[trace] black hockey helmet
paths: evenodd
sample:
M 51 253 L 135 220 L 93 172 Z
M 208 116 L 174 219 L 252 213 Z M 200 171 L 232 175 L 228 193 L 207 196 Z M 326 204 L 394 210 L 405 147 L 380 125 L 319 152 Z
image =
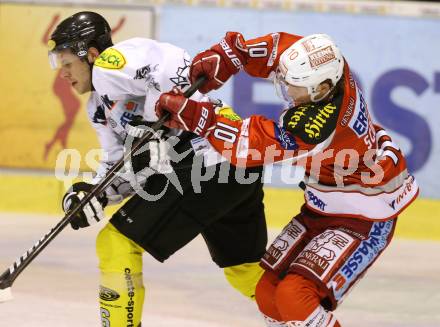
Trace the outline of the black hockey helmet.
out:
M 79 12 L 67 18 L 60 23 L 52 34 L 50 40 L 48 41 L 49 51 L 54 52 L 64 49 L 71 49 L 73 54 L 77 55 L 78 57 L 83 58 L 87 56 L 87 52 L 90 47 L 95 47 L 101 52 L 112 45 L 111 34 L 111 29 L 104 17 L 95 12 L 83 11 L 84 12 Z

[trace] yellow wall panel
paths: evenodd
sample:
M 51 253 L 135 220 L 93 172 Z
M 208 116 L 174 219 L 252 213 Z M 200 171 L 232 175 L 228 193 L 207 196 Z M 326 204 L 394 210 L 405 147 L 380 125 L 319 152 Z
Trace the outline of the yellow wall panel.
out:
M 3 144 L 0 150 L 0 167 L 48 169 L 54 168 L 57 155 L 64 148 L 78 149 L 83 156 L 90 148 L 99 148 L 95 134 L 88 121 L 85 106 L 88 96 L 78 96 L 56 72 L 51 70 L 48 61 L 46 43 L 55 27 L 60 21 L 74 13 L 83 10 L 97 11 L 108 20 L 114 31 L 114 42 L 136 36 L 153 37 L 154 16 L 150 8 L 93 8 L 40 5 L 6 4 L 1 3 L 0 8 L 0 60 L 2 67 L 0 78 L 1 101 L 0 106 L 0 138 Z M 82 168 L 86 168 L 83 162 Z
M 16 212 L 46 214 L 55 214 L 62 218 L 62 213 L 60 205 L 64 190 L 64 184 L 51 176 L 38 176 L 0 175 L 0 212 Z M 435 240 L 440 241 L 440 200 L 418 199 L 400 216 L 396 229 L 396 236 L 405 238 L 416 239 Z M 265 207 L 268 224 L 272 228 L 282 228 L 298 213 L 304 200 L 302 191 L 287 189 L 281 189 L 265 187 Z M 106 215 L 109 216 L 118 209 L 118 205 L 106 209 Z

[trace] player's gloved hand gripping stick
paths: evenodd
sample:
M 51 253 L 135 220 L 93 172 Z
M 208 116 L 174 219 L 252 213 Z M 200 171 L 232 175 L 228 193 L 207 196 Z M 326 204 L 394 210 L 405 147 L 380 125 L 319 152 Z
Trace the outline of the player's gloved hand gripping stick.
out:
M 87 193 L 75 207 L 54 227 L 33 246 L 21 256 L 5 271 L 0 275 L 0 303 L 12 299 L 11 286 L 15 280 L 20 274 L 55 237 L 70 223 L 72 218 L 80 212 L 89 201 L 103 192 L 114 180 L 117 176 L 117 174 L 124 166 L 125 161 L 130 159 L 130 157 L 140 149 L 144 143 L 149 141 L 154 135 L 154 131 L 156 131 L 169 119 L 170 114 L 166 112 L 151 127 L 151 131 L 146 132 L 133 146 L 130 151 L 111 168 L 103 179 L 91 189 L 90 193 Z M 205 77 L 200 77 L 183 95 L 189 98 L 203 85 L 206 79 Z

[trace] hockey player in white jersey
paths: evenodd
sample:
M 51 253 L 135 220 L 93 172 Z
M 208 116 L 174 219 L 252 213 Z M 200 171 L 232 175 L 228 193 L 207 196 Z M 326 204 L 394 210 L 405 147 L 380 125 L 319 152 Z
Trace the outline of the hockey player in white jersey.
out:
M 223 269 L 229 282 L 244 295 L 253 298 L 256 284 L 262 273 L 258 263 L 265 251 L 267 236 L 264 214 L 262 183 L 259 177 L 253 183 L 241 184 L 233 176 L 239 169 L 234 168 L 219 182 L 220 171 L 216 156 L 208 163 L 209 146 L 206 141 L 189 132 L 178 132 L 166 128 L 148 143 L 148 150 L 132 158 L 132 165 L 135 173 L 140 170 L 148 180 L 139 186 L 120 178 L 106 189 L 105 194 L 95 197 L 71 223 L 73 228 L 86 227 L 104 218 L 103 208 L 107 205 L 121 202 L 125 198 L 130 198 L 113 216 L 98 235 L 96 244 L 100 271 L 100 313 L 103 326 L 140 326 L 145 291 L 142 276 L 142 254 L 145 250 L 161 263 L 199 234 L 203 235 L 214 262 Z M 189 56 L 185 51 L 173 45 L 142 38 L 135 38 L 113 45 L 109 25 L 103 17 L 94 12 L 80 12 L 60 22 L 49 40 L 49 55 L 52 66 L 61 70 L 62 75 L 79 94 L 92 92 L 88 103 L 88 113 L 92 126 L 96 131 L 105 155 L 94 182 L 98 182 L 109 167 L 122 157 L 128 133 L 135 136 L 139 131 L 139 124 L 148 124 L 158 119 L 153 108 L 161 93 L 176 87 L 183 89 L 189 86 L 188 78 Z M 64 196 L 63 207 L 67 213 L 91 188 L 89 184 L 82 182 L 73 185 Z M 203 160 L 200 173 L 213 178 L 200 181 L 193 187 L 192 167 Z M 261 174 L 262 167 L 242 170 L 246 174 Z M 178 143 L 173 139 L 174 148 L 170 148 L 169 136 L 178 136 Z M 203 95 L 196 93 L 192 98 L 199 101 Z

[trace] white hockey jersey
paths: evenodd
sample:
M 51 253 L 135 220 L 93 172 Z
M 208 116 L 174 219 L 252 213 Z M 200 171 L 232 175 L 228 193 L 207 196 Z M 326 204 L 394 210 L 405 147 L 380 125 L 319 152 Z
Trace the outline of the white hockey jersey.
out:
M 137 115 L 141 116 L 147 121 L 152 122 L 158 119 L 155 113 L 155 104 L 162 92 L 166 92 L 177 86 L 184 91 L 190 85 L 188 76 L 191 59 L 187 53 L 182 49 L 167 43 L 162 43 L 154 40 L 141 38 L 134 38 L 119 43 L 103 51 L 94 63 L 92 75 L 92 82 L 94 89 L 88 102 L 88 116 L 97 134 L 104 153 L 104 157 L 98 170 L 98 174 L 94 180 L 95 184 L 117 160 L 122 159 L 125 138 L 126 138 L 125 126 Z M 114 183 L 113 189 L 107 189 L 107 194 L 116 192 L 124 197 L 128 196 L 132 191 L 128 184 L 121 180 Z M 202 100 L 203 95 L 197 91 L 191 98 L 198 101 Z M 209 143 L 205 141 L 207 151 L 218 157 L 215 151 L 210 149 Z M 170 135 L 180 135 L 182 131 L 172 130 Z

